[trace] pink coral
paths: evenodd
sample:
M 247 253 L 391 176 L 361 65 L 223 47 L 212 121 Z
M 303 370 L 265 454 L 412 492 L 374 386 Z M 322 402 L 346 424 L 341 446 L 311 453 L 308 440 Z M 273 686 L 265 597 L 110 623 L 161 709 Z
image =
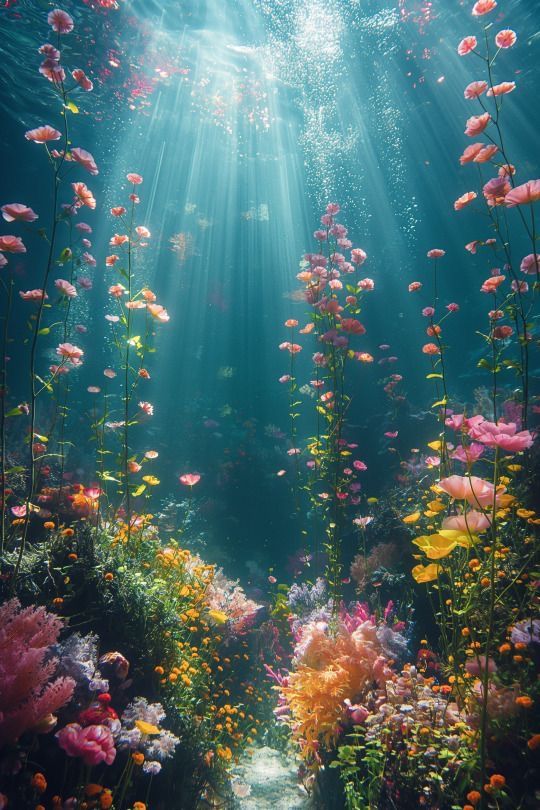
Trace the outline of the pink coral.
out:
M 57 659 L 49 656 L 50 647 L 57 642 L 62 625 L 61 620 L 41 607 L 22 608 L 18 599 L 12 599 L 0 607 L 0 746 L 16 741 L 26 730 L 49 731 L 55 723 L 54 713 L 71 699 L 75 684 L 71 678 L 53 678 L 57 665 Z

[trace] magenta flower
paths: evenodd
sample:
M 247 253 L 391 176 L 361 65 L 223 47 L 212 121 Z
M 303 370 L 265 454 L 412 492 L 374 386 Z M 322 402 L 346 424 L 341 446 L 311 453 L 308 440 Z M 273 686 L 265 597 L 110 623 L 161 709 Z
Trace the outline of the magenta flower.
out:
M 69 756 L 81 758 L 84 764 L 90 767 L 103 763 L 110 765 L 114 762 L 116 755 L 113 736 L 109 728 L 104 725 L 90 725 L 83 728 L 77 723 L 70 723 L 60 730 L 56 735 L 59 745 Z

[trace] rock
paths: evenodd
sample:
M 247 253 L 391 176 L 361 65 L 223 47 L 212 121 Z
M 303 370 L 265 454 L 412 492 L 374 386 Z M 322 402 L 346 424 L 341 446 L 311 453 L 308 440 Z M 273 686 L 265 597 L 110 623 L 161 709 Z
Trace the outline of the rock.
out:
M 249 796 L 237 799 L 237 807 L 244 810 L 307 810 L 311 806 L 308 798 L 297 785 L 297 763 L 292 759 L 287 760 L 278 750 L 265 746 L 254 750 L 252 757 L 246 756 L 235 769 L 234 773 L 238 777 L 239 784 L 244 783 L 250 786 L 251 790 Z

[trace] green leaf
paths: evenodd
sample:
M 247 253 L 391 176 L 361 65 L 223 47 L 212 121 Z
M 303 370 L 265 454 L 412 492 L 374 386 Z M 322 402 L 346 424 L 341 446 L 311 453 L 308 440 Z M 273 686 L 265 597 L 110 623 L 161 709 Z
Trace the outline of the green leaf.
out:
M 79 109 L 75 104 L 74 102 L 70 101 L 69 100 L 65 106 L 65 107 L 70 110 L 73 114 L 77 114 L 79 113 Z
M 48 327 L 44 327 L 40 329 L 37 334 L 41 336 L 42 335 L 48 335 L 50 332 L 50 328 Z
M 5 417 L 21 416 L 23 412 L 17 407 L 15 407 L 5 414 Z
M 139 486 L 134 490 L 133 489 L 132 495 L 133 497 L 137 497 L 141 495 L 146 489 L 146 484 L 142 484 Z
M 436 402 L 431 405 L 431 408 L 433 408 L 446 405 L 448 401 L 446 397 L 444 397 L 444 398 Z

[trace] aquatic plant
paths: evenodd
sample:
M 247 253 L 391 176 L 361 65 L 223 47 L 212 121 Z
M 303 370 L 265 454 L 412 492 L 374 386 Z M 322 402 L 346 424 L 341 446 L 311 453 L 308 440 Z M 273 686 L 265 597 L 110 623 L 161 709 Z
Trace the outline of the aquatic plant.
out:
M 45 733 L 51 730 L 56 723 L 55 713 L 71 700 L 75 683 L 70 677 L 55 677 L 59 660 L 51 656 L 51 648 L 56 643 L 63 624 L 61 620 L 41 607 L 22 608 L 18 599 L 14 598 L 0 606 L 0 747 L 16 742 L 24 732 Z

